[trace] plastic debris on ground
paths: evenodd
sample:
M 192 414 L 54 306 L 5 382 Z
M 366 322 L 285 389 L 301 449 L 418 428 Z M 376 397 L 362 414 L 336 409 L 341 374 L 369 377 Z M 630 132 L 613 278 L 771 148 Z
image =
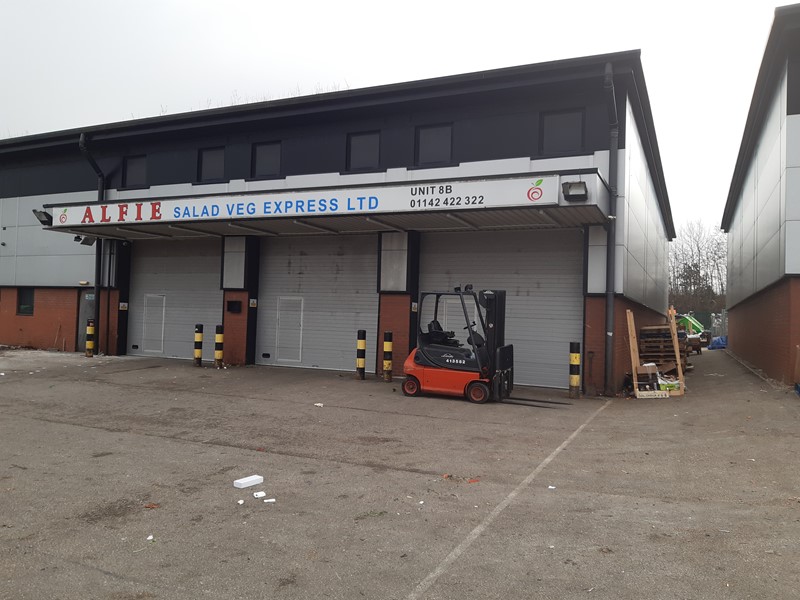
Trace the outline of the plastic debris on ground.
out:
M 720 349 L 725 349 L 727 346 L 727 336 L 717 336 L 719 337 L 714 337 L 708 347 L 709 350 Z
M 549 487 L 548 485 L 548 489 L 556 489 L 556 486 L 554 486 L 550 485 Z
M 680 390 L 680 381 L 676 377 L 667 375 L 658 374 L 658 384 L 659 390 L 663 391 L 667 391 Z
M 264 499 L 263 502 L 266 503 L 275 503 L 276 501 L 276 499 L 274 498 L 270 498 L 268 499 Z
M 244 500 L 242 499 L 241 499 L 237 501 L 237 504 L 242 505 L 244 504 Z
M 258 491 L 260 492 L 256 492 L 253 494 L 254 498 L 262 498 L 266 496 L 266 492 L 262 491 Z
M 244 488 L 263 483 L 264 479 L 261 475 L 252 475 L 247 477 L 239 479 L 234 481 L 234 487 L 239 488 Z
M 324 404 L 322 403 L 315 403 L 314 406 L 317 407 L 324 407 Z
M 154 537 L 151 533 L 146 539 L 148 541 L 154 541 Z

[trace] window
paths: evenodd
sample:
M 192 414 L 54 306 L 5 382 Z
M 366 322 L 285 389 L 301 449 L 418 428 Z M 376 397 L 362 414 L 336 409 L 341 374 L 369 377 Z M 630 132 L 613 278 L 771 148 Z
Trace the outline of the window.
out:
M 348 135 L 347 144 L 347 171 L 375 170 L 379 168 L 380 160 L 380 132 L 366 132 L 364 133 L 353 133 Z
M 33 315 L 34 311 L 34 288 L 26 287 L 21 287 L 17 289 L 17 315 Z
M 415 163 L 417 166 L 432 165 L 443 165 L 452 163 L 452 124 L 440 125 L 420 127 L 417 129 L 416 152 L 416 159 Z
M 143 155 L 139 156 L 131 156 L 125 157 L 123 163 L 122 186 L 124 188 L 146 186 L 146 156 Z
M 198 181 L 202 182 L 213 181 L 220 181 L 224 180 L 224 147 L 200 149 L 198 157 Z
M 546 113 L 542 115 L 541 130 L 541 149 L 543 154 L 561 154 L 583 150 L 584 146 L 584 112 L 580 110 L 552 113 Z
M 251 177 L 256 178 L 278 177 L 281 172 L 281 142 L 272 142 L 270 143 L 263 143 L 253 144 L 252 151 L 252 156 Z

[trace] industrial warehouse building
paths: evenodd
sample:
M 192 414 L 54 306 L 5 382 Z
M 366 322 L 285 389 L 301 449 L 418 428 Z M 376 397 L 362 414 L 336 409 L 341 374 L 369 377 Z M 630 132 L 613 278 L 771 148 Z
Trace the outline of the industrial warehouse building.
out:
M 638 50 L 105 125 L 0 141 L 0 343 L 73 351 L 81 348 L 85 320 L 97 313 L 100 352 L 191 359 L 195 323 L 205 327 L 204 359 L 213 358 L 213 327 L 224 323 L 226 363 L 353 370 L 356 330 L 367 330 L 368 370 L 375 371 L 382 331 L 393 331 L 396 371 L 415 342 L 417 297 L 421 290 L 446 290 L 462 284 L 508 290 L 506 341 L 515 345 L 515 381 L 520 384 L 567 388 L 569 342 L 583 342 L 584 384 L 589 392 L 618 390 L 630 368 L 625 310 L 632 309 L 639 325 L 663 322 L 667 309 L 667 247 L 675 232 Z
M 728 346 L 737 355 L 760 368 L 770 376 L 788 383 L 798 380 L 800 332 L 800 5 L 776 8 L 774 20 L 759 72 L 721 225 L 728 235 Z

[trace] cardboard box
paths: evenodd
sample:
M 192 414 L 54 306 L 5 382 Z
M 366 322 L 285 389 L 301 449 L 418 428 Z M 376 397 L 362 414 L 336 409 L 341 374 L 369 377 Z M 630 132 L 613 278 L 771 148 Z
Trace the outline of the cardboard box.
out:
M 655 376 L 658 374 L 658 366 L 654 363 L 648 363 L 643 365 L 642 365 L 637 368 L 637 374 L 644 377 Z

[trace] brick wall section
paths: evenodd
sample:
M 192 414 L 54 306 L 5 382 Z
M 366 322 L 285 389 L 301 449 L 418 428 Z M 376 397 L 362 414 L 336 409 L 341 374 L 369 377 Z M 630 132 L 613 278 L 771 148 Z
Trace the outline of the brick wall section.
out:
M 8 287 L 0 288 L 0 344 L 14 345 L 39 349 L 54 349 L 71 352 L 76 351 L 76 340 L 78 305 L 78 290 L 71 288 L 34 288 L 34 314 L 30 316 L 16 315 L 17 301 L 17 289 Z
M 382 373 L 383 347 L 383 335 L 385 331 L 393 331 L 393 367 L 392 371 L 394 375 L 403 375 L 403 363 L 410 352 L 409 340 L 410 306 L 411 302 L 409 294 L 381 294 L 380 299 L 379 331 L 378 336 L 376 373 Z
M 601 394 L 604 390 L 605 356 L 605 297 L 591 296 L 585 300 L 584 363 L 582 369 L 584 390 L 588 393 L 593 392 L 590 388 L 594 387 Z M 614 353 L 613 388 L 616 392 L 621 391 L 626 373 L 631 371 L 631 362 L 629 341 L 626 309 L 632 310 L 637 329 L 643 326 L 663 324 L 667 321 L 664 315 L 622 297 L 615 297 Z M 594 355 L 589 357 L 590 351 Z
M 739 357 L 764 371 L 769 377 L 788 384 L 793 383 L 796 354 L 796 347 L 800 342 L 800 277 L 787 277 L 734 307 L 728 312 L 728 349 Z
M 246 361 L 247 327 L 248 301 L 248 291 L 233 291 L 229 290 L 224 292 L 224 314 L 223 318 L 224 336 L 224 363 L 232 365 L 244 365 Z M 227 312 L 227 301 L 241 301 L 243 310 L 239 314 Z M 214 335 L 214 331 L 204 333 L 204 335 Z
M 601 297 L 586 297 L 585 302 L 583 363 L 582 368 L 582 381 L 586 394 L 602 393 L 604 384 L 605 334 L 605 299 Z
M 118 335 L 119 291 L 115 289 L 111 289 L 109 299 L 109 290 L 101 290 L 100 297 L 100 323 L 99 340 L 97 340 L 95 346 L 98 352 L 102 354 L 112 355 L 116 354 Z M 110 313 L 110 326 L 109 323 L 109 311 Z

